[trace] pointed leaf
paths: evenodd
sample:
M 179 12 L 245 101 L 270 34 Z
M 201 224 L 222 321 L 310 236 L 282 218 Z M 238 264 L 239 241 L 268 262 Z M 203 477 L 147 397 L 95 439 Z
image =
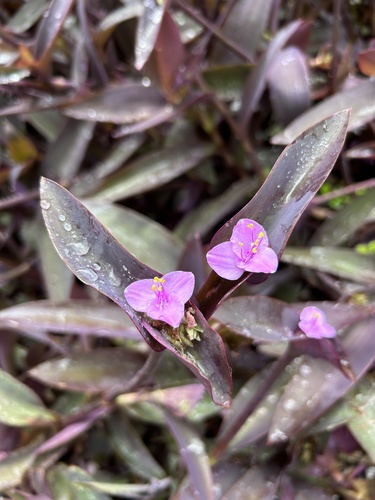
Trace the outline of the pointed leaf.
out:
M 310 358 L 304 355 L 295 374 L 287 385 L 283 395 L 278 404 L 274 416 L 268 439 L 272 443 L 278 443 L 283 442 L 303 431 L 309 427 L 313 421 L 319 417 L 354 386 L 355 382 L 347 377 L 340 371 L 324 360 Z M 343 341 L 343 347 L 348 355 L 350 363 L 357 380 L 363 376 L 373 365 L 375 358 L 375 346 L 373 342 L 374 317 L 362 321 L 352 327 Z
M 163 19 L 163 15 L 168 2 L 159 3 L 152 0 L 144 0 L 144 10 L 139 19 L 138 24 L 135 43 L 135 66 L 137 70 L 141 70 L 148 59 L 154 47 L 161 25 Z
M 348 240 L 362 225 L 375 205 L 375 189 L 369 189 L 367 193 L 356 197 L 347 205 L 337 212 L 332 218 L 325 221 L 314 235 L 310 243 L 313 246 L 336 246 Z
M 248 123 L 255 110 L 266 87 L 266 78 L 271 64 L 279 52 L 292 36 L 309 24 L 300 20 L 296 20 L 283 28 L 279 31 L 269 45 L 266 52 L 262 56 L 260 60 L 251 73 L 244 87 L 242 98 L 242 106 L 239 119 L 241 128 L 245 130 Z M 326 116 L 330 113 L 325 113 L 320 116 Z
M 32 0 L 24 4 L 17 9 L 15 13 L 7 23 L 6 26 L 7 29 L 16 33 L 23 33 L 33 26 L 33 25 L 41 16 L 47 4 L 47 0 Z
M 342 147 L 345 138 L 349 115 L 349 111 L 343 111 L 325 119 L 306 131 L 284 150 L 275 164 L 264 184 L 250 202 L 216 233 L 211 242 L 211 247 L 230 239 L 235 224 L 242 218 L 249 218 L 257 221 L 266 229 L 271 248 L 280 256 L 295 225 L 306 207 L 325 180 L 333 167 Z M 212 272 L 197 297 L 202 311 L 206 317 L 210 316 L 216 308 L 219 302 L 242 282 L 250 276 L 246 272 L 238 281 L 228 281 L 220 279 L 216 274 Z M 254 283 L 265 279 L 264 275 L 253 275 Z
M 131 283 L 139 279 L 154 278 L 158 273 L 141 263 L 125 250 L 87 209 L 74 197 L 66 190 L 52 181 L 42 178 L 41 185 L 41 201 L 42 211 L 49 235 L 59 255 L 80 280 L 106 295 L 127 312 L 147 342 L 155 349 L 161 350 L 161 346 L 156 342 L 144 328 L 142 324 L 142 314 L 136 312 L 129 307 L 124 297 L 124 289 Z
M 213 154 L 215 148 L 210 144 L 190 144 L 188 142 L 183 146 L 168 148 L 143 156 L 135 161 L 124 169 L 106 180 L 102 186 L 95 194 L 93 199 L 98 199 L 102 201 L 115 201 L 146 192 L 159 186 L 163 185 L 199 164 L 204 159 Z
M 88 335 L 142 339 L 127 314 L 118 307 L 110 304 L 100 304 L 96 301 L 85 300 L 55 301 L 42 300 L 17 305 L 0 311 L 0 324 L 22 330 L 46 330 L 54 332 L 71 333 L 73 332 L 78 335 Z
M 121 387 L 140 369 L 144 362 L 144 357 L 137 353 L 117 348 L 98 348 L 88 352 L 75 353 L 69 357 L 60 358 L 45 362 L 31 369 L 28 374 L 32 377 L 49 386 L 76 391 L 81 391 L 93 394 L 103 392 L 107 390 L 121 390 Z
M 40 60 L 45 60 L 49 55 L 53 48 L 53 46 L 63 26 L 65 20 L 75 0 L 52 0 L 45 15 L 43 15 L 42 20 L 39 25 L 37 30 L 36 39 L 33 52 L 35 59 Z
M 64 108 L 62 112 L 66 115 L 79 120 L 84 120 L 98 122 L 108 122 L 117 124 L 142 122 L 150 118 L 169 110 L 171 109 L 161 94 L 154 86 L 147 87 L 139 83 L 127 83 L 111 87 L 110 86 L 78 103 Z
M 51 238 L 59 254 L 75 274 L 85 283 L 95 288 L 110 298 L 126 311 L 149 344 L 156 350 L 161 350 L 162 346 L 170 350 L 198 376 L 217 404 L 226 406 L 230 404 L 232 382 L 224 347 L 221 337 L 211 328 L 192 302 L 187 304 L 194 310 L 197 323 L 202 333 L 201 340 L 195 340 L 193 345 L 187 348 L 178 338 L 174 340 L 169 335 L 167 325 L 160 326 L 160 331 L 148 324 L 143 315 L 130 308 L 123 295 L 125 287 L 136 280 L 152 278 L 159 274 L 132 257 L 82 204 L 67 191 L 52 181 L 41 179 L 41 204 L 45 221 Z
M 36 230 L 39 234 L 36 244 L 38 250 L 43 278 L 48 298 L 55 300 L 64 300 L 70 297 L 74 276 L 61 259 L 52 243 L 44 226 L 40 225 Z
M 177 417 L 171 412 L 164 408 L 163 410 L 167 423 L 179 445 L 180 453 L 186 463 L 191 481 L 197 494 L 197 498 L 201 500 L 214 500 L 213 492 L 214 490 L 212 472 L 204 443 L 195 429 L 185 421 Z
M 340 92 L 318 103 L 296 119 L 282 132 L 274 136 L 271 143 L 285 145 L 292 141 L 307 128 L 311 126 L 321 119 L 321 117 L 347 109 L 351 108 L 351 114 L 348 129 L 348 131 L 355 130 L 374 119 L 375 115 L 375 82 L 371 79 L 352 88 Z
M 295 118 L 300 115 L 310 107 L 310 90 L 309 86 L 310 78 L 306 58 L 302 51 L 293 46 L 284 49 L 276 56 L 272 63 L 267 76 L 271 102 L 276 115 L 284 126 L 291 122 Z
M 258 341 L 277 342 L 289 340 L 292 336 L 298 325 L 299 316 L 290 305 L 275 299 L 267 297 L 245 296 L 227 299 L 215 312 L 214 318 L 231 330 L 244 337 Z
M 151 454 L 140 437 L 138 433 L 126 416 L 125 412 L 118 412 L 111 415 L 108 420 L 109 439 L 116 453 L 126 466 L 130 467 L 134 474 L 147 480 L 151 480 L 154 478 L 162 479 L 166 474 L 160 465 L 156 461 Z
M 314 269 L 357 282 L 370 285 L 374 285 L 375 281 L 375 262 L 370 256 L 360 255 L 353 250 L 345 248 L 327 247 L 316 247 L 311 248 L 297 247 L 286 248 L 282 257 L 282 261 L 293 264 Z
M 219 334 L 209 326 L 207 322 L 193 302 L 188 302 L 189 306 L 194 312 L 194 316 L 197 324 L 201 331 L 200 340 L 195 340 L 192 347 L 178 345 L 174 346 L 163 334 L 163 330 L 159 331 L 149 325 L 144 325 L 151 334 L 163 345 L 174 353 L 200 380 L 210 394 L 214 402 L 219 405 L 226 407 L 230 406 L 232 387 L 231 373 L 226 356 L 224 344 Z
M 76 466 L 68 466 L 62 463 L 60 463 L 49 470 L 47 474 L 47 480 L 50 491 L 54 500 L 66 500 L 67 498 L 75 500 L 110 500 L 110 497 L 93 489 L 89 486 L 89 482 L 93 480 L 92 476 L 82 469 Z

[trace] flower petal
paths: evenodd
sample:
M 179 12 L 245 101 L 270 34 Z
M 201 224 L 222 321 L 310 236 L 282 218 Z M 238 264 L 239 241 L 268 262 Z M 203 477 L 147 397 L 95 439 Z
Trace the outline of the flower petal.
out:
M 326 322 L 326 317 L 323 311 L 318 308 L 314 306 L 308 306 L 302 310 L 300 317 L 299 327 L 308 337 L 313 338 L 321 339 L 322 338 L 332 338 L 336 336 L 336 331 L 334 327 L 330 325 Z
M 154 319 L 163 321 L 168 324 L 174 328 L 179 326 L 184 315 L 184 303 L 179 298 L 177 294 L 168 294 L 168 301 L 163 301 L 162 306 L 157 300 L 153 300 L 149 305 L 147 312 L 148 316 Z
M 179 271 L 175 271 L 166 274 L 162 277 L 165 279 L 164 288 L 165 292 L 169 295 L 172 294 L 176 294 L 184 305 L 192 296 L 195 284 L 195 279 L 194 275 L 190 272 Z
M 253 220 L 249 219 L 241 219 L 234 227 L 230 240 L 233 246 L 234 253 L 240 258 L 244 255 L 250 254 L 256 240 L 260 240 L 259 242 L 258 251 L 262 251 L 268 247 L 268 238 L 265 229 L 260 224 Z M 263 232 L 263 236 L 259 237 Z
M 126 288 L 124 292 L 125 298 L 130 306 L 135 310 L 141 312 L 146 312 L 149 307 L 151 302 L 155 299 L 155 294 L 153 290 L 152 291 L 152 286 L 154 283 L 152 279 L 144 279 L 132 283 Z
M 278 259 L 276 254 L 271 248 L 267 247 L 266 249 L 260 250 L 256 253 L 252 255 L 254 256 L 247 262 L 242 262 L 238 261 L 237 265 L 245 270 L 245 271 L 259 273 L 273 273 L 277 270 L 278 264 Z
M 223 278 L 230 280 L 236 280 L 245 272 L 236 265 L 237 258 L 232 248 L 232 243 L 228 241 L 220 244 L 214 247 L 207 253 L 206 257 L 209 265 L 217 274 Z

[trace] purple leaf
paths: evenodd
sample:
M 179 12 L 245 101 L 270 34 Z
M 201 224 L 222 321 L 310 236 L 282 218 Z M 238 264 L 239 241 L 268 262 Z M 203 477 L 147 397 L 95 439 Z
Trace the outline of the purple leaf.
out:
M 215 403 L 225 407 L 229 407 L 231 398 L 232 384 L 231 375 L 226 356 L 224 344 L 219 334 L 209 326 L 205 319 L 193 302 L 189 303 L 190 309 L 194 311 L 194 316 L 197 326 L 202 333 L 200 335 L 200 340 L 194 340 L 193 347 L 182 347 L 177 345 L 173 351 L 176 356 L 197 376 L 210 394 Z M 154 328 L 150 325 L 144 323 L 145 328 L 163 345 L 170 350 L 172 349 L 170 342 L 162 333 Z
M 247 218 L 255 220 L 266 229 L 271 248 L 280 256 L 296 223 L 306 207 L 325 180 L 333 167 L 342 147 L 345 138 L 350 112 L 346 110 L 327 118 L 306 131 L 283 151 L 262 187 L 247 205 L 230 220 L 216 233 L 211 242 L 211 247 L 230 240 L 233 228 L 240 219 Z M 201 310 L 207 318 L 212 314 L 221 300 L 250 276 L 246 273 L 234 282 L 221 280 L 215 273 L 211 273 L 197 297 Z M 258 283 L 266 278 L 257 276 Z
M 249 339 L 253 339 L 262 342 L 276 342 L 285 341 L 291 338 L 297 327 L 298 321 L 298 313 L 288 304 L 270 297 L 246 296 L 229 298 L 221 304 L 214 314 L 214 318 L 231 330 L 237 334 Z
M 34 56 L 38 61 L 47 59 L 59 34 L 63 27 L 66 18 L 75 0 L 52 0 L 38 27 L 33 53 Z
M 136 428 L 131 423 L 124 411 L 117 411 L 107 418 L 107 426 L 109 433 L 109 440 L 116 453 L 123 463 L 132 470 L 132 472 L 138 476 L 147 480 L 151 480 L 155 478 L 161 479 L 167 475 L 162 468 L 154 458 L 140 437 Z
M 156 116 L 156 114 L 163 113 L 170 108 L 161 94 L 155 87 L 145 87 L 141 82 L 133 83 L 126 82 L 115 86 L 109 86 L 103 90 L 93 95 L 91 95 L 79 102 L 63 108 L 63 114 L 79 120 L 84 120 L 98 122 L 109 122 L 118 124 L 129 123 L 138 123 Z
M 65 189 L 50 180 L 41 179 L 41 206 L 49 234 L 60 256 L 81 281 L 95 288 L 110 298 L 126 311 L 145 339 L 154 350 L 161 350 L 163 346 L 170 350 L 198 376 L 217 404 L 229 407 L 231 396 L 231 376 L 222 339 L 208 324 L 194 304 L 189 303 L 201 334 L 201 340 L 195 340 L 191 347 L 181 343 L 178 333 L 176 339 L 171 338 L 166 324 L 160 326 L 160 331 L 148 324 L 143 315 L 130 307 L 124 297 L 124 291 L 127 286 L 140 279 L 152 279 L 161 275 L 132 257 L 81 203 Z
M 310 107 L 310 94 L 309 83 L 310 77 L 305 55 L 296 46 L 288 47 L 277 54 L 270 67 L 267 75 L 268 85 L 270 92 L 271 103 L 277 117 L 284 126 L 300 115 Z
M 142 339 L 127 314 L 119 308 L 111 304 L 100 304 L 96 301 L 74 299 L 76 300 L 56 301 L 43 300 L 23 303 L 0 311 L 0 324 L 25 331 L 35 330 L 36 332 L 47 331 L 62 333 L 74 333 L 78 335 L 93 335 L 103 337 L 120 337 L 133 340 Z
M 126 251 L 100 223 L 77 199 L 66 190 L 52 181 L 42 178 L 41 183 L 41 205 L 44 219 L 51 239 L 60 256 L 71 270 L 77 275 L 80 280 L 106 295 L 127 312 L 145 339 L 153 349 L 159 350 L 163 349 L 142 326 L 142 314 L 135 312 L 127 303 L 123 294 L 125 287 L 131 283 L 140 279 L 153 278 L 159 274 L 143 264 Z
M 287 385 L 274 414 L 272 426 L 270 430 L 268 439 L 270 443 L 279 443 L 297 435 L 306 429 L 319 417 L 352 388 L 355 382 L 345 376 L 342 372 L 324 360 L 303 357 L 295 374 Z M 343 346 L 347 354 L 357 381 L 372 367 L 375 359 L 375 345 L 373 341 L 374 323 L 374 318 L 372 317 L 364 320 L 352 327 L 343 341 Z
M 292 141 L 307 128 L 310 127 L 324 116 L 351 108 L 351 114 L 348 127 L 348 131 L 356 130 L 375 118 L 375 83 L 372 79 L 347 90 L 344 90 L 320 102 L 301 115 L 288 125 L 284 131 L 274 136 L 271 143 L 285 145 Z
M 77 352 L 68 357 L 59 358 L 48 361 L 34 367 L 27 373 L 33 378 L 48 386 L 75 391 L 80 391 L 91 394 L 95 394 L 107 391 L 120 391 L 127 382 L 142 366 L 145 360 L 143 355 L 130 351 L 119 348 L 97 348 L 89 352 Z
M 304 28 L 311 23 L 297 20 L 284 27 L 279 31 L 271 42 L 267 50 L 262 57 L 251 73 L 244 87 L 242 99 L 242 107 L 239 119 L 241 128 L 245 130 L 249 121 L 257 106 L 266 86 L 266 78 L 271 64 L 279 52 L 292 36 L 297 32 Z
M 65 445 L 69 443 L 77 437 L 81 435 L 89 429 L 100 418 L 104 417 L 112 409 L 108 406 L 104 406 L 95 409 L 88 414 L 81 420 L 68 425 L 37 448 L 36 453 L 38 455 L 48 452 Z
M 144 10 L 140 18 L 139 17 L 135 45 L 135 66 L 137 70 L 141 70 L 149 57 L 155 45 L 161 25 L 163 19 L 163 15 L 168 3 L 166 2 L 159 4 L 153 0 L 144 0 Z
M 197 432 L 187 422 L 177 417 L 171 412 L 165 408 L 163 410 L 167 423 L 171 430 L 179 446 L 180 454 L 186 463 L 191 481 L 197 494 L 197 498 L 201 500 L 214 500 L 213 491 L 214 491 L 213 484 L 212 472 L 204 443 L 199 436 Z

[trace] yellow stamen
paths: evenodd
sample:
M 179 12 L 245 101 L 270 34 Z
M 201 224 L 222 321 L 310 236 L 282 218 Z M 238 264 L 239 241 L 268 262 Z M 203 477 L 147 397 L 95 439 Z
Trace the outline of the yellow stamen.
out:
M 162 291 L 163 289 L 163 288 L 161 285 L 157 287 L 158 292 L 159 291 Z
M 264 235 L 265 234 L 261 231 L 258 236 L 258 238 L 262 238 Z
M 151 286 L 152 291 L 156 292 L 157 288 L 158 287 L 154 284 L 153 286 L 152 284 L 152 288 Z
M 156 283 L 164 283 L 165 281 L 165 279 L 163 278 L 154 277 L 153 281 Z
M 252 253 L 255 253 L 253 254 L 257 253 L 257 248 L 253 248 L 252 251 Z
M 239 242 L 238 243 L 241 248 L 243 245 L 243 243 Z
M 247 225 L 248 228 L 252 228 L 254 225 L 251 223 Z

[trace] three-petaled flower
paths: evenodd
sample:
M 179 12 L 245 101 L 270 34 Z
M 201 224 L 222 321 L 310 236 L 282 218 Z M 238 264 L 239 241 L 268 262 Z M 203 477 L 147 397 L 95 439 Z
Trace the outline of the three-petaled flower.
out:
M 156 277 L 153 279 L 144 279 L 131 283 L 125 290 L 124 294 L 128 303 L 134 310 L 146 313 L 151 319 L 163 321 L 174 328 L 178 327 L 180 324 L 185 312 L 185 304 L 191 297 L 194 289 L 195 281 L 194 275 L 189 272 L 179 271 L 176 271 L 165 274 L 162 278 Z
M 327 323 L 325 314 L 318 308 L 314 306 L 308 306 L 303 309 L 300 315 L 300 321 L 298 326 L 308 337 L 320 339 L 325 338 L 332 338 L 336 336 L 336 331 L 334 327 Z
M 222 243 L 212 248 L 207 254 L 207 261 L 211 268 L 220 276 L 228 280 L 235 280 L 241 277 L 244 272 L 267 273 L 274 273 L 278 266 L 278 259 L 276 253 L 268 245 L 268 238 L 265 229 L 255 221 L 250 219 L 241 219 L 234 227 L 230 240 Z

